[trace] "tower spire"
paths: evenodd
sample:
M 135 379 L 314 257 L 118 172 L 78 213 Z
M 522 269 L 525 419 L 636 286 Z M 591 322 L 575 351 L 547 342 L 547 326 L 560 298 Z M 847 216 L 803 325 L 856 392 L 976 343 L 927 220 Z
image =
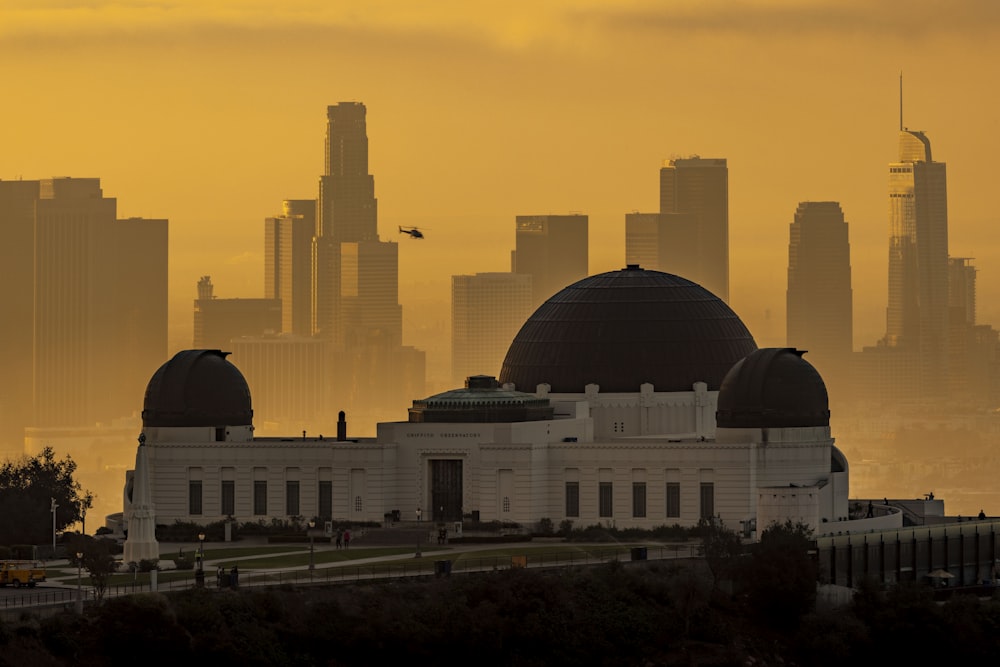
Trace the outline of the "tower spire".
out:
M 899 130 L 903 131 L 904 127 L 903 122 L 903 78 L 902 71 L 900 71 L 899 78 Z

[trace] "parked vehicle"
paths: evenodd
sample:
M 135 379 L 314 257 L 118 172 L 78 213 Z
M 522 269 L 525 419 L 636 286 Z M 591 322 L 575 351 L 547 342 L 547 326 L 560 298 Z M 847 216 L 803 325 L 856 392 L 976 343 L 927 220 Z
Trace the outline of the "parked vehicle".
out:
M 23 586 L 33 587 L 39 582 L 44 582 L 46 579 L 46 572 L 44 568 L 37 563 L 30 561 L 4 561 L 0 563 L 0 588 L 9 584 L 16 588 Z

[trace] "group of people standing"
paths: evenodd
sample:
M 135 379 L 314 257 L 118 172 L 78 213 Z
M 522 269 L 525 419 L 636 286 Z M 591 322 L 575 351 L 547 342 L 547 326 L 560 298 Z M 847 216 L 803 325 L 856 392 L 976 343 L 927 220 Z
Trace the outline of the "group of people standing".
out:
M 350 529 L 344 530 L 338 528 L 335 535 L 335 545 L 337 549 L 345 548 L 349 548 L 351 537 Z
M 229 574 L 227 575 L 224 567 L 220 565 L 217 570 L 217 587 L 221 588 L 228 586 L 235 588 L 238 588 L 239 574 L 238 566 L 234 565 L 230 570 Z

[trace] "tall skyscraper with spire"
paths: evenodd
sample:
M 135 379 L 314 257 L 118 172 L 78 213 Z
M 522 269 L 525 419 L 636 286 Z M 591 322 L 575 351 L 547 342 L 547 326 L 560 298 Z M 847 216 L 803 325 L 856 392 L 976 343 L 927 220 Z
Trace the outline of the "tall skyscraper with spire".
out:
M 922 397 L 932 397 L 947 385 L 948 374 L 949 284 L 946 164 L 933 161 L 930 142 L 924 133 L 901 127 L 899 135 L 899 159 L 889 165 L 889 229 L 888 294 L 885 345 L 900 349 L 909 364 L 913 364 Z

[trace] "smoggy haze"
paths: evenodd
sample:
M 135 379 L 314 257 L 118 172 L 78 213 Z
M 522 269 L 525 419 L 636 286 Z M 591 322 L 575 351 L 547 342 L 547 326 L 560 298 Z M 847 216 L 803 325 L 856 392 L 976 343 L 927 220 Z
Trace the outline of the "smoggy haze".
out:
M 624 213 L 656 209 L 658 168 L 665 157 L 694 154 L 728 158 L 730 174 L 731 303 L 762 345 L 783 343 L 788 229 L 798 201 L 839 200 L 850 225 L 855 303 L 855 347 L 872 344 L 886 330 L 886 165 L 895 159 L 898 121 L 897 76 L 905 72 L 905 125 L 929 132 L 936 159 L 948 163 L 950 254 L 975 257 L 979 270 L 979 321 L 999 323 L 1000 232 L 992 205 L 992 156 L 1000 153 L 996 92 L 984 70 L 1000 59 L 1000 10 L 994 2 L 879 4 L 860 2 L 581 2 L 476 4 L 383 2 L 345 9 L 323 2 L 164 2 L 120 3 L 6 0 L 0 8 L 0 52 L 11 97 L 0 130 L 0 177 L 98 176 L 122 214 L 170 218 L 171 351 L 190 345 L 191 302 L 199 275 L 211 274 L 220 296 L 259 296 L 263 289 L 262 218 L 279 212 L 282 199 L 315 197 L 326 105 L 348 99 L 366 102 L 382 238 L 394 238 L 397 224 L 415 224 L 430 230 L 425 244 L 400 239 L 400 291 L 408 328 L 422 326 L 414 303 L 440 303 L 438 320 L 446 318 L 450 275 L 508 269 L 515 214 L 581 212 L 591 216 L 591 274 L 624 265 Z

